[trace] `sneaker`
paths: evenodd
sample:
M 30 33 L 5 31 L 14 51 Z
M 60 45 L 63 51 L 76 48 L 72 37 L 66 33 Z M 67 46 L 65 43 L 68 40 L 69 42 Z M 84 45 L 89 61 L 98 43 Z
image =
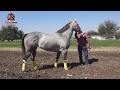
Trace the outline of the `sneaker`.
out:
M 86 64 L 87 66 L 91 66 L 91 64 Z

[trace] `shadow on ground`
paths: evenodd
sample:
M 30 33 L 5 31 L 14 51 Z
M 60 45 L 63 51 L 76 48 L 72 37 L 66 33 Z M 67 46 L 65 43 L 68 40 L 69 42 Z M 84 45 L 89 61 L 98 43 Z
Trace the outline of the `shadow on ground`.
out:
M 47 69 L 54 68 L 54 65 L 53 64 L 49 65 L 51 64 L 47 65 L 43 65 L 43 67 L 41 68 L 39 68 L 39 70 L 43 69 Z M 58 68 L 61 67 L 63 67 L 63 63 L 58 63 Z
M 98 61 L 98 59 L 94 58 L 90 59 L 89 60 L 90 65 L 91 64 Z
M 69 70 L 70 69 L 71 69 L 80 65 L 80 63 L 78 62 L 74 62 L 72 63 L 68 63 Z M 43 69 L 47 69 L 54 68 L 54 67 L 53 63 L 52 65 L 43 65 L 43 67 L 41 68 L 39 68 L 39 70 Z M 98 61 L 98 59 L 94 58 L 90 59 L 89 60 L 90 65 L 91 64 Z M 64 63 L 58 63 L 58 67 L 64 67 L 63 64 Z M 85 65 L 85 64 L 86 63 L 82 64 Z

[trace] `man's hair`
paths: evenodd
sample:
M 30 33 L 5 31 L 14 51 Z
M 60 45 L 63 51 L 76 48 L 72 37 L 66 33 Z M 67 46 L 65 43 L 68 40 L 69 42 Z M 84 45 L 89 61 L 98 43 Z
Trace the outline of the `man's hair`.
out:
M 82 31 L 81 29 L 78 33 L 80 33 L 78 34 L 82 33 Z

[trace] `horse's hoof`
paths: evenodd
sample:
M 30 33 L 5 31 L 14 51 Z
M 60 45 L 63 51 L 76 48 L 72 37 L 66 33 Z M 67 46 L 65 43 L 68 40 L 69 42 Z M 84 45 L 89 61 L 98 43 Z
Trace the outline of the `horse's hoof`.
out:
M 27 70 L 22 70 L 22 72 L 25 72 Z
M 55 63 L 54 66 L 55 68 L 59 68 L 57 66 L 57 63 Z
M 68 70 L 68 68 L 64 68 L 64 70 Z
M 37 70 L 37 66 L 36 67 L 35 65 L 34 70 Z

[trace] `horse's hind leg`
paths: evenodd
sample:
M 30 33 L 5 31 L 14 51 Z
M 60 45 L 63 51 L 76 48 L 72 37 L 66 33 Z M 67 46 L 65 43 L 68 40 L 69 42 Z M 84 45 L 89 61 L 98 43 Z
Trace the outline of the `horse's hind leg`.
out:
M 54 68 L 55 66 L 57 69 L 58 65 L 57 67 L 58 63 L 58 62 L 61 52 L 59 50 L 57 53 L 56 60 L 54 64 Z
M 32 52 L 26 52 L 26 53 L 23 58 L 22 71 L 25 71 L 26 67 L 26 62 L 31 53 Z
M 37 68 L 35 60 L 36 53 L 36 49 L 34 49 L 33 51 L 32 49 L 32 53 L 31 51 L 32 55 L 31 58 L 34 70 L 37 70 Z

